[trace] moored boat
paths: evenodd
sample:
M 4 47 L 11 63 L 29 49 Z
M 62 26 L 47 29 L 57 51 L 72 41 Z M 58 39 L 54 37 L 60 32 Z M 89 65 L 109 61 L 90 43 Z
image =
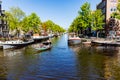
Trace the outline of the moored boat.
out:
M 69 33 L 68 36 L 68 45 L 79 45 L 81 43 L 81 39 L 77 34 L 73 33 Z
M 3 49 L 7 49 L 17 47 L 23 47 L 30 44 L 34 42 L 34 40 L 29 40 L 25 41 L 19 40 L 9 40 L 11 41 L 6 41 L 2 43 Z
M 44 40 L 49 39 L 49 36 L 33 36 L 33 40 L 36 42 L 38 42 Z
M 104 47 L 108 46 L 119 47 L 120 46 L 120 42 L 114 41 L 108 41 L 110 40 L 106 41 L 102 41 L 94 40 L 90 42 L 92 43 L 91 44 L 94 46 L 106 46 Z
M 71 45 L 76 45 L 81 43 L 81 38 L 77 37 L 72 37 L 68 39 L 68 44 Z
M 82 44 L 86 46 L 90 46 L 91 44 L 91 42 L 89 41 L 85 42 L 82 42 Z
M 4 42 L 0 41 L 0 49 L 3 49 L 3 43 Z
M 40 42 L 40 41 L 49 39 L 49 36 L 41 36 L 38 34 L 34 34 L 32 37 L 35 43 L 36 42 Z
M 44 43 L 37 44 L 33 46 L 35 49 L 36 50 L 39 52 L 49 50 L 52 48 L 51 42 L 42 42 Z

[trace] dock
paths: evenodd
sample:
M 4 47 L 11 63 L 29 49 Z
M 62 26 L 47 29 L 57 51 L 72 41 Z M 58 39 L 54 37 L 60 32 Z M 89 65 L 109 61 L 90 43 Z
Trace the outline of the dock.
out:
M 103 41 L 93 40 L 92 42 L 91 40 L 91 45 L 96 46 L 103 46 L 108 47 L 106 46 L 116 47 L 120 47 L 120 42 L 114 41 L 110 40 L 112 41 Z

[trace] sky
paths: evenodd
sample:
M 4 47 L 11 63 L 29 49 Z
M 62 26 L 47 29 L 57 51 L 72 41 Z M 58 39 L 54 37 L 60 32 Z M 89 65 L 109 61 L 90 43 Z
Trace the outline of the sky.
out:
M 23 11 L 27 14 L 25 15 L 29 15 L 33 12 L 34 12 L 39 16 L 41 21 L 43 22 L 48 20 L 52 20 L 55 23 L 66 29 L 69 27 L 72 22 L 77 16 L 81 6 L 82 5 L 86 2 L 89 2 L 91 5 L 91 9 L 94 10 L 96 9 L 96 5 L 102 0 L 2 0 L 2 9 L 3 9 L 7 11 L 10 11 L 8 10 L 12 7 L 18 7 Z

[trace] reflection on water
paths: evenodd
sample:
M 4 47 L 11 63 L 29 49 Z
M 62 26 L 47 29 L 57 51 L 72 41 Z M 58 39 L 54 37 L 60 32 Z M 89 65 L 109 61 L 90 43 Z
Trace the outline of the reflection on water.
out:
M 23 51 L 21 50 L 3 50 L 4 56 L 10 57 L 23 53 L 19 51 Z
M 78 61 L 77 65 L 78 73 L 80 76 L 79 76 L 81 80 L 99 80 L 104 79 L 104 63 L 103 63 L 105 59 L 105 57 L 104 56 L 100 54 L 100 55 L 96 53 L 93 52 L 90 47 L 86 48 L 85 47 L 81 47 L 77 55 L 77 60 L 78 58 L 77 63 Z
M 76 69 L 80 69 L 78 71 L 80 72 L 78 72 L 80 76 L 80 79 L 83 80 L 90 80 L 88 79 L 93 80 L 120 80 L 120 76 L 119 78 L 120 72 L 120 62 L 119 57 L 120 59 L 120 52 L 119 54 L 120 49 L 118 48 L 115 49 L 115 48 L 110 47 L 106 49 L 107 48 L 101 47 L 80 47 L 77 55 L 78 59 L 77 62 L 78 60 L 78 68 Z
M 36 52 L 32 46 L 33 45 L 28 46 L 21 49 L 11 50 L 0 50 L 0 80 L 120 80 L 120 76 L 119 78 L 120 72 L 120 49 L 118 48 L 115 49 L 113 48 L 104 49 L 103 47 L 87 47 L 79 45 L 77 46 L 73 46 L 69 47 L 67 43 L 67 35 L 64 35 L 58 38 L 53 38 L 52 41 L 53 46 L 52 49 L 44 52 L 39 52 L 41 53 Z

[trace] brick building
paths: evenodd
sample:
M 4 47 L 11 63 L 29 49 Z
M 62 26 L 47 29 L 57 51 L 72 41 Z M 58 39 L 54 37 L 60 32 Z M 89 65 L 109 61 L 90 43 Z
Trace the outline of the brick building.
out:
M 103 0 L 97 5 L 97 9 L 101 9 L 101 10 L 103 14 L 104 16 L 105 14 L 105 17 L 104 22 L 105 20 L 105 25 L 103 26 L 106 33 L 106 34 L 110 33 L 108 32 L 114 29 L 115 26 L 116 28 L 116 23 L 119 22 L 119 21 L 111 17 L 111 14 L 117 10 L 117 8 L 118 0 Z M 119 25 L 118 24 L 118 26 L 119 26 Z

